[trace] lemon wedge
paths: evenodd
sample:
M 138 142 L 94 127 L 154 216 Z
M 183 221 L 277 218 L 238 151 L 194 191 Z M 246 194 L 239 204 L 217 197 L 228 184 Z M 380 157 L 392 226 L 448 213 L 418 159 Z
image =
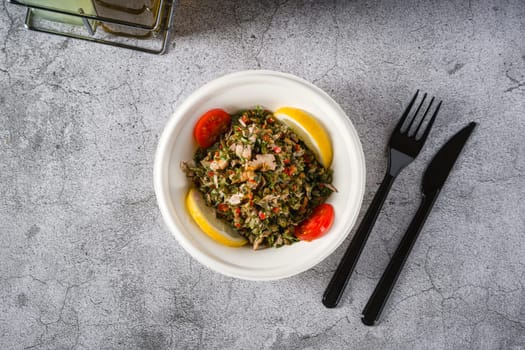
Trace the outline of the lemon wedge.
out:
M 333 155 L 332 147 L 330 138 L 324 127 L 311 115 L 303 110 L 291 107 L 281 107 L 274 112 L 275 117 L 290 127 L 306 145 L 316 156 L 317 160 L 326 168 L 329 168 L 332 161 Z
M 217 218 L 216 217 L 214 209 L 207 206 L 200 192 L 194 188 L 191 187 L 186 197 L 186 206 L 190 215 L 204 233 L 205 233 L 214 240 L 224 245 L 232 247 L 240 247 L 247 243 L 247 240 L 226 224 Z

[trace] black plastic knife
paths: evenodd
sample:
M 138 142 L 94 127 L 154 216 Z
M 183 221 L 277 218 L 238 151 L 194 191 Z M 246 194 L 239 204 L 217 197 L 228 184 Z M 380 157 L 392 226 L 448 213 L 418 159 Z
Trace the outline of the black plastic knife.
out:
M 476 125 L 475 121 L 465 127 L 456 134 L 438 151 L 425 171 L 422 182 L 422 187 L 423 199 L 414 217 L 393 256 L 363 311 L 362 321 L 366 325 L 372 326 L 377 321 L 404 264 L 430 212 L 437 197 L 465 144 Z

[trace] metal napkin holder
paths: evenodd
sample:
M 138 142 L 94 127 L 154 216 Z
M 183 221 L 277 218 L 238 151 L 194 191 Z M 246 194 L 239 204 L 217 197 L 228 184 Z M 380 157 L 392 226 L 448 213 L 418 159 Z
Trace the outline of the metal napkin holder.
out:
M 161 0 L 155 24 L 151 26 L 95 15 L 88 14 L 84 13 L 83 9 L 79 9 L 77 13 L 41 6 L 31 4 L 30 6 L 22 3 L 17 0 L 8 0 L 10 3 L 27 7 L 25 22 L 25 27 L 30 30 L 52 34 L 99 43 L 154 54 L 162 54 L 166 52 L 167 46 L 169 40 L 175 5 L 175 0 Z M 79 17 L 84 25 L 79 25 L 56 22 L 50 20 L 40 19 L 35 14 L 34 10 L 41 10 L 61 15 Z M 146 37 L 142 38 L 129 35 L 120 35 L 107 32 L 103 30 L 96 30 L 102 24 L 111 24 L 135 30 L 141 30 L 150 34 Z

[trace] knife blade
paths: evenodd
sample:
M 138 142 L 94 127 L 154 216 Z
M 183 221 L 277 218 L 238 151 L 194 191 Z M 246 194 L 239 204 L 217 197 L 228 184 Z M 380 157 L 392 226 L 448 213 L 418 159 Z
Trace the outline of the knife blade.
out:
M 460 154 L 476 125 L 475 121 L 465 127 L 448 140 L 446 144 L 439 150 L 430 163 L 424 173 L 422 183 L 422 201 L 415 215 L 382 276 L 363 311 L 362 322 L 366 325 L 373 326 L 378 319 L 384 307 L 411 250 L 440 192 Z
M 476 122 L 472 122 L 467 126 L 465 127 L 453 136 L 439 151 L 434 157 L 428 166 L 423 176 L 422 187 L 422 192 L 427 195 L 442 188 L 451 170 L 469 137 L 476 126 Z

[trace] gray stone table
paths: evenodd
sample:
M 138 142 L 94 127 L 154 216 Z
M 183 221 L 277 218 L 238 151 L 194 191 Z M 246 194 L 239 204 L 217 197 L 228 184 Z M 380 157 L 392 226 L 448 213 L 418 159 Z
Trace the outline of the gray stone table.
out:
M 525 1 L 301 1 L 181 0 L 176 8 L 174 34 L 167 54 L 158 56 L 28 31 L 23 26 L 24 9 L 0 2 L 0 349 L 515 349 L 525 349 Z M 386 168 L 386 141 L 404 106 L 417 87 L 444 100 L 439 119 L 421 155 L 397 178 L 340 306 L 329 310 L 320 303 L 322 294 L 349 241 L 311 270 L 281 281 L 259 283 L 233 279 L 212 272 L 191 258 L 168 232 L 158 210 L 152 184 L 152 166 L 158 138 L 172 112 L 183 99 L 205 82 L 230 72 L 260 68 L 290 72 L 311 81 L 332 95 L 348 114 L 361 137 L 367 164 L 367 180 L 364 208 L 370 203 Z M 361 311 L 418 205 L 420 177 L 431 156 L 447 138 L 472 120 L 480 123 L 429 217 L 377 327 L 365 327 L 360 320 Z

